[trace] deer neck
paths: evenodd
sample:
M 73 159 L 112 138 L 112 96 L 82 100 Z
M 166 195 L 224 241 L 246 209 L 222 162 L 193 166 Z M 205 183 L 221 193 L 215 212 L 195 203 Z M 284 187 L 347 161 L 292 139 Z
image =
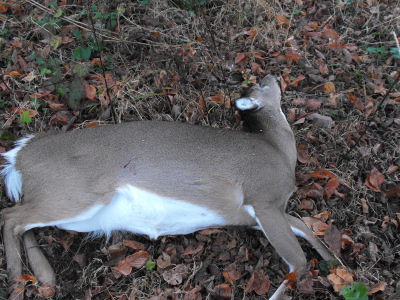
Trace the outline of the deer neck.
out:
M 281 110 L 265 107 L 261 111 L 257 111 L 253 113 L 247 113 L 243 115 L 244 120 L 246 125 L 252 133 L 259 135 L 259 137 L 280 151 L 288 159 L 286 160 L 295 167 L 297 157 L 297 153 L 294 134 Z

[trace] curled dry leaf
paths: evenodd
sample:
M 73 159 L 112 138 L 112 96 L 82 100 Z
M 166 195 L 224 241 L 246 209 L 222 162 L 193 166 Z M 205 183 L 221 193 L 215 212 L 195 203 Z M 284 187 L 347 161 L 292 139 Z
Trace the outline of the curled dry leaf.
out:
M 324 190 L 325 190 L 326 194 L 328 198 L 329 199 L 339 186 L 340 184 L 338 179 L 337 178 L 333 178 L 329 180 Z
M 376 192 L 381 192 L 381 185 L 383 184 L 384 180 L 385 177 L 379 172 L 377 168 L 373 168 L 371 172 L 367 176 L 366 182 L 366 186 Z
M 95 100 L 96 93 L 96 89 L 95 86 L 85 83 L 84 86 L 85 86 L 86 98 L 93 101 L 94 100 Z
M 316 111 L 320 109 L 321 105 L 321 102 L 316 99 L 311 99 L 307 101 L 306 108 L 312 111 Z
M 340 256 L 341 252 L 341 247 L 342 235 L 340 231 L 334 226 L 332 222 L 328 225 L 328 228 L 326 228 L 324 237 L 325 241 L 329 246 L 329 248 L 333 251 L 335 255 Z
M 299 144 L 297 147 L 297 158 L 301 163 L 305 164 L 310 162 L 310 157 L 308 153 L 307 148 L 304 144 Z
M 279 25 L 283 25 L 290 26 L 290 24 L 286 17 L 282 15 L 277 15 L 276 17 L 278 26 Z
M 135 250 L 144 250 L 148 247 L 144 244 L 136 241 L 128 240 L 123 240 L 124 247 L 125 246 Z
M 204 247 L 204 243 L 200 243 L 202 242 L 198 243 L 197 243 L 190 245 L 185 249 L 184 254 L 185 255 L 194 255 L 202 251 Z
M 335 91 L 335 84 L 333 82 L 329 82 L 320 87 L 321 90 L 325 91 L 325 93 L 329 95 L 330 94 Z
M 231 298 L 231 289 L 229 285 L 227 284 L 221 284 L 214 287 L 215 295 L 215 296 L 223 298 Z
M 285 285 L 289 287 L 290 289 L 294 290 L 297 280 L 298 275 L 296 270 L 292 272 L 285 275 L 283 279 L 285 283 Z
M 246 286 L 245 291 L 246 292 L 250 293 L 248 292 L 254 291 L 259 295 L 265 295 L 268 291 L 270 286 L 270 282 L 268 276 L 267 276 L 261 271 L 255 271 L 252 275 Z
M 35 284 L 37 281 L 36 277 L 32 275 L 26 274 L 25 275 L 16 277 L 14 279 L 15 282 L 18 282 L 24 284 L 24 285 L 30 282 L 33 284 Z
M 144 251 L 139 251 L 135 253 L 126 257 L 126 259 L 131 266 L 136 268 L 140 268 L 146 264 L 150 257 L 150 255 L 148 252 Z
M 230 270 L 227 270 L 222 273 L 226 282 L 230 284 L 236 284 L 236 282 L 240 277 L 241 276 L 240 272 L 234 269 Z
M 367 295 L 372 295 L 380 291 L 382 291 L 382 292 L 386 289 L 387 283 L 383 281 L 380 281 L 382 282 L 376 284 L 371 287 L 367 293 Z
M 340 292 L 343 286 L 352 282 L 353 282 L 353 275 L 340 267 L 335 270 L 331 270 L 332 273 L 327 276 L 327 278 L 332 285 L 333 285 L 334 289 L 336 292 Z
M 44 283 L 38 288 L 39 296 L 47 298 L 53 296 L 56 290 L 56 287 L 54 283 Z
M 182 283 L 183 279 L 186 279 L 190 273 L 190 268 L 188 265 L 180 264 L 175 267 L 175 268 L 165 271 L 164 271 L 162 275 L 164 280 L 169 284 L 174 286 L 178 285 Z
M 299 62 L 300 56 L 294 49 L 291 48 L 286 51 L 285 56 L 292 60 L 296 62 Z
M 35 110 L 33 110 L 25 108 L 16 108 L 11 111 L 14 115 L 14 113 L 20 115 L 21 115 L 26 111 L 28 111 L 28 117 L 33 117 L 37 115 L 39 113 Z
M 163 252 L 157 259 L 157 265 L 159 269 L 163 269 L 169 267 L 171 264 L 171 258 L 167 253 Z

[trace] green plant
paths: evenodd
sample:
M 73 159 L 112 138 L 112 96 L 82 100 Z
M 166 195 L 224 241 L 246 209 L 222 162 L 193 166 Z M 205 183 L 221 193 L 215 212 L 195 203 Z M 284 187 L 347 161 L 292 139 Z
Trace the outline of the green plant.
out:
M 391 48 L 388 50 L 385 46 L 377 47 L 368 47 L 364 46 L 363 49 L 364 50 L 368 51 L 370 53 L 376 54 L 380 54 L 381 58 L 384 59 L 389 53 L 393 55 L 393 57 L 398 58 L 400 58 L 399 50 L 395 47 Z
M 201 6 L 205 5 L 207 2 L 207 0 L 182 0 L 181 3 L 183 8 L 187 10 L 190 16 L 195 17 L 196 17 L 196 14 L 194 12 L 195 10 Z
M 60 65 L 62 64 L 61 60 L 57 57 L 58 58 L 51 58 L 47 60 L 43 59 L 43 58 L 40 53 L 36 53 L 38 54 L 31 55 L 29 58 L 37 63 L 41 74 L 43 76 L 47 74 L 49 74 L 56 75 Z
M 24 111 L 20 117 L 19 120 L 22 123 L 31 123 L 32 121 L 31 117 L 29 115 L 29 111 Z
M 367 291 L 368 289 L 364 284 L 360 283 L 354 282 L 349 286 L 351 287 L 343 286 L 341 293 L 340 291 L 340 294 L 347 300 L 368 300 Z
M 148 270 L 152 270 L 154 269 L 156 265 L 153 261 L 149 260 L 146 262 L 146 269 Z

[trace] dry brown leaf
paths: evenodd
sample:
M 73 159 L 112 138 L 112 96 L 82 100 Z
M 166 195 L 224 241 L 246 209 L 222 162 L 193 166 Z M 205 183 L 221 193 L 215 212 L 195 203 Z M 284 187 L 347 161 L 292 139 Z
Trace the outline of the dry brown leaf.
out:
M 38 289 L 39 296 L 43 297 L 48 298 L 54 295 L 55 291 L 56 291 L 56 287 L 54 283 L 43 283 Z
M 381 192 L 381 185 L 383 184 L 385 177 L 379 172 L 377 168 L 373 168 L 369 174 L 367 176 L 366 182 L 366 186 L 376 192 Z
M 311 111 L 315 111 L 319 110 L 321 106 L 321 102 L 316 99 L 309 99 L 306 104 L 306 108 L 307 108 Z
M 136 268 L 140 268 L 144 266 L 149 259 L 150 258 L 150 254 L 148 252 L 144 251 L 139 251 L 131 255 L 127 256 L 125 260 L 129 263 L 129 265 Z
M 300 56 L 294 49 L 291 48 L 286 51 L 285 56 L 292 60 L 296 62 L 299 62 Z
M 340 184 L 339 180 L 337 178 L 333 178 L 329 180 L 324 190 L 325 190 L 326 194 L 328 198 L 329 199 L 339 186 Z
M 390 175 L 395 172 L 399 169 L 399 167 L 395 165 L 391 165 L 386 172 L 389 176 Z
M 184 255 L 194 255 L 202 251 L 204 247 L 204 243 L 203 243 L 199 242 L 201 243 L 196 243 L 188 246 L 184 251 Z
M 307 147 L 303 144 L 299 144 L 297 147 L 297 158 L 301 163 L 305 164 L 310 162 L 310 157 L 308 153 Z
M 340 231 L 334 226 L 332 222 L 331 222 L 326 229 L 324 237 L 325 241 L 329 246 L 329 248 L 333 251 L 335 255 L 340 256 L 341 252 L 341 246 L 342 236 Z
M 238 62 L 243 63 L 243 60 L 246 58 L 245 53 L 241 52 L 243 53 L 238 53 L 235 59 L 235 64 L 236 64 L 240 63 Z M 247 65 L 247 60 L 246 63 Z
M 386 282 L 382 281 L 381 282 L 376 284 L 371 287 L 367 293 L 367 295 L 372 295 L 380 291 L 385 291 L 387 284 Z
M 278 26 L 279 25 L 283 25 L 290 26 L 290 24 L 287 18 L 282 15 L 277 15 L 276 17 Z
M 130 274 L 132 270 L 132 268 L 129 263 L 129 262 L 125 261 L 127 260 L 125 259 L 121 261 L 114 267 L 112 269 L 117 271 L 122 274 L 126 276 Z
M 124 247 L 125 246 L 135 250 L 144 250 L 148 247 L 144 244 L 136 241 L 128 240 L 123 240 Z
M 171 259 L 169 255 L 167 253 L 163 252 L 157 259 L 157 267 L 161 269 L 163 269 L 169 267 L 171 264 Z
M 241 275 L 240 272 L 234 269 L 230 270 L 227 270 L 222 273 L 224 277 L 226 282 L 230 284 L 235 284 L 238 279 L 239 279 Z
M 214 287 L 215 295 L 215 296 L 223 298 L 231 298 L 231 289 L 229 285 L 227 284 L 221 284 Z
M 255 271 L 252 275 L 246 286 L 245 291 L 249 293 L 249 292 L 254 291 L 259 295 L 265 295 L 268 291 L 270 286 L 270 282 L 268 276 L 267 276 L 261 271 Z
M 297 280 L 298 275 L 296 270 L 292 272 L 285 275 L 283 279 L 284 281 L 285 279 L 285 285 L 289 287 L 290 289 L 294 290 Z
M 84 84 L 85 88 L 86 96 L 86 98 L 93 101 L 94 99 L 95 101 L 96 94 L 96 90 L 95 86 L 88 84 Z
M 17 113 L 15 114 L 21 115 L 26 111 L 28 111 L 28 115 L 29 117 L 33 117 L 37 115 L 39 113 L 35 110 L 33 110 L 25 108 L 17 108 L 10 111 L 13 113 Z
M 15 276 L 14 281 L 17 282 L 21 283 L 25 285 L 29 282 L 33 283 L 31 284 L 36 284 L 37 280 L 35 276 L 27 274 L 24 274 L 26 275 L 16 277 Z
M 325 91 L 325 93 L 329 95 L 330 94 L 335 91 L 335 84 L 333 82 L 329 82 L 320 87 L 321 90 Z
M 77 262 L 82 269 L 86 266 L 86 255 L 84 254 L 78 254 L 80 255 L 75 255 L 73 258 L 73 260 Z

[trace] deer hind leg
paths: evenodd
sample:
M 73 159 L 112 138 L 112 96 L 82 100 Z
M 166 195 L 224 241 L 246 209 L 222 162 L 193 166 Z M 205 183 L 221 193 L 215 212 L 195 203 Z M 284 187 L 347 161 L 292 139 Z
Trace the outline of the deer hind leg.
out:
M 32 223 L 34 218 L 32 214 L 28 214 L 31 211 L 29 205 L 21 204 L 8 209 L 3 210 L 4 223 L 3 232 L 8 274 L 11 281 L 17 277 L 22 275 L 21 237 L 23 237 L 26 251 L 26 256 L 35 275 L 41 283 L 50 283 L 55 284 L 55 277 L 54 272 L 50 265 L 38 246 L 32 231 L 25 232 L 25 229 L 28 224 Z
M 324 260 L 329 261 L 334 260 L 335 258 L 329 251 L 325 245 L 314 235 L 313 236 L 313 231 L 301 220 L 295 217 L 286 214 L 286 217 L 294 234 L 303 238 L 307 240 L 313 247 L 321 256 Z
M 289 224 L 285 214 L 282 210 L 274 208 L 268 208 L 257 209 L 247 204 L 246 208 L 248 212 L 256 221 L 261 228 L 267 238 L 272 245 L 285 262 L 287 263 L 290 269 L 290 272 L 297 271 L 299 279 L 305 272 L 307 264 L 306 257 L 300 245 Z M 283 282 L 270 299 L 282 299 L 284 293 L 286 289 L 285 282 Z
M 24 242 L 26 253 L 29 263 L 29 264 L 38 280 L 44 285 L 50 285 L 50 288 L 55 285 L 56 281 L 54 269 L 50 265 L 48 261 L 39 247 L 39 246 L 32 230 L 28 230 L 24 235 Z

